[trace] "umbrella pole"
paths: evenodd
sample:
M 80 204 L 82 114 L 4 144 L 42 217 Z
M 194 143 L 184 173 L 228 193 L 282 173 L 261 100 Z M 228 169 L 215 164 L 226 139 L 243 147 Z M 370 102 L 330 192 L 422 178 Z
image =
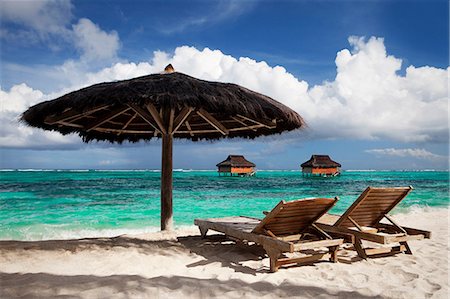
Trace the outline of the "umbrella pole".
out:
M 162 139 L 162 156 L 161 179 L 161 230 L 172 230 L 173 226 L 172 194 L 172 188 L 173 180 L 172 176 L 173 154 L 173 139 L 172 134 L 163 134 Z

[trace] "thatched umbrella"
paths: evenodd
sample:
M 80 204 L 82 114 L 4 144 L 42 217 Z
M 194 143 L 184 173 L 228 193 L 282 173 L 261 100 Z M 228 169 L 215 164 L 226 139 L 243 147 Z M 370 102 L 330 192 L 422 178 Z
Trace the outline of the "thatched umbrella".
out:
M 293 130 L 304 126 L 303 120 L 297 113 L 271 98 L 235 84 L 204 81 L 175 71 L 170 64 L 162 74 L 154 74 L 127 80 L 98 84 L 72 92 L 53 100 L 40 103 L 30 108 L 22 114 L 22 119 L 31 126 L 58 131 L 63 134 L 76 133 L 86 142 L 93 140 L 102 140 L 121 143 L 125 141 L 134 142 L 162 137 L 161 196 L 161 230 L 170 230 L 172 226 L 172 152 L 173 138 L 197 140 L 240 137 L 251 138 Z

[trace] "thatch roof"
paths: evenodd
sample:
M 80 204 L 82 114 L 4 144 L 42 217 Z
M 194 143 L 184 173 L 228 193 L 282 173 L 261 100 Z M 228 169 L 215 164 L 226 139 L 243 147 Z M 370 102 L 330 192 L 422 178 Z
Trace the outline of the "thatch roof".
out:
M 311 167 L 330 168 L 341 167 L 341 164 L 338 163 L 334 161 L 327 155 L 312 155 L 310 159 L 307 161 L 301 164 L 301 167 Z
M 31 126 L 58 131 L 63 134 L 76 133 L 82 137 L 85 142 L 92 140 L 104 140 L 115 142 L 149 140 L 155 137 L 160 137 L 162 132 L 157 119 L 163 117 L 163 111 L 170 111 L 174 124 L 173 137 L 195 140 L 243 137 L 250 138 L 293 130 L 305 126 L 303 119 L 294 111 L 271 98 L 235 84 L 204 81 L 178 72 L 168 74 L 154 74 L 127 80 L 98 84 L 75 91 L 53 100 L 38 104 L 28 109 L 22 116 L 22 120 Z
M 253 167 L 257 166 L 253 163 L 245 159 L 245 157 L 241 155 L 229 155 L 226 160 L 225 160 L 221 162 L 216 165 L 218 167 L 222 166 L 241 167 Z

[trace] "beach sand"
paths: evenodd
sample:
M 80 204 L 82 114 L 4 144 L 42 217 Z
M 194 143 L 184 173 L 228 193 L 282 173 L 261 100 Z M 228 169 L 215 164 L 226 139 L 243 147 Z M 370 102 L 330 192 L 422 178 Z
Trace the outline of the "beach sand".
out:
M 34 242 L 0 241 L 0 298 L 48 298 L 52 297 L 79 298 L 264 298 L 289 297 L 312 298 L 449 298 L 449 209 L 429 209 L 394 215 L 398 222 L 404 225 L 432 231 L 432 239 L 410 242 L 414 255 L 398 254 L 394 256 L 365 260 L 356 260 L 351 263 L 342 262 L 336 264 L 324 262 L 298 267 L 281 268 L 277 273 L 268 273 L 268 260 L 258 246 L 238 246 L 220 236 L 201 239 L 195 226 L 170 233 L 155 233 L 133 236 L 57 241 L 38 241 Z M 347 256 L 353 253 L 342 251 L 341 256 Z

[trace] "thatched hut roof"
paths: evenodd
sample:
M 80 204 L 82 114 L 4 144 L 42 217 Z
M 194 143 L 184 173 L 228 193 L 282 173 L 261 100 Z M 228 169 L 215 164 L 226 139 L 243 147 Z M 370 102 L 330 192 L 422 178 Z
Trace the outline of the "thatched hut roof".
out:
M 253 163 L 245 159 L 246 158 L 242 155 L 229 155 L 226 160 L 225 160 L 221 162 L 216 165 L 218 167 L 222 166 L 241 167 L 253 167 L 257 166 Z
M 341 164 L 338 163 L 332 160 L 329 156 L 330 155 L 312 155 L 310 159 L 307 161 L 301 164 L 301 167 L 311 167 L 330 168 L 341 167 Z
M 162 115 L 164 109 L 173 109 L 174 122 L 177 126 L 173 134 L 173 138 L 182 138 L 194 140 L 242 137 L 250 138 L 293 130 L 305 126 L 303 119 L 294 111 L 271 98 L 235 84 L 205 81 L 177 72 L 166 74 L 154 74 L 127 80 L 98 84 L 69 93 L 56 99 L 38 104 L 27 110 L 22 116 L 22 120 L 31 126 L 58 131 L 63 134 L 76 133 L 82 137 L 85 142 L 92 140 L 105 140 L 113 142 L 148 140 L 162 135 L 154 113 Z

